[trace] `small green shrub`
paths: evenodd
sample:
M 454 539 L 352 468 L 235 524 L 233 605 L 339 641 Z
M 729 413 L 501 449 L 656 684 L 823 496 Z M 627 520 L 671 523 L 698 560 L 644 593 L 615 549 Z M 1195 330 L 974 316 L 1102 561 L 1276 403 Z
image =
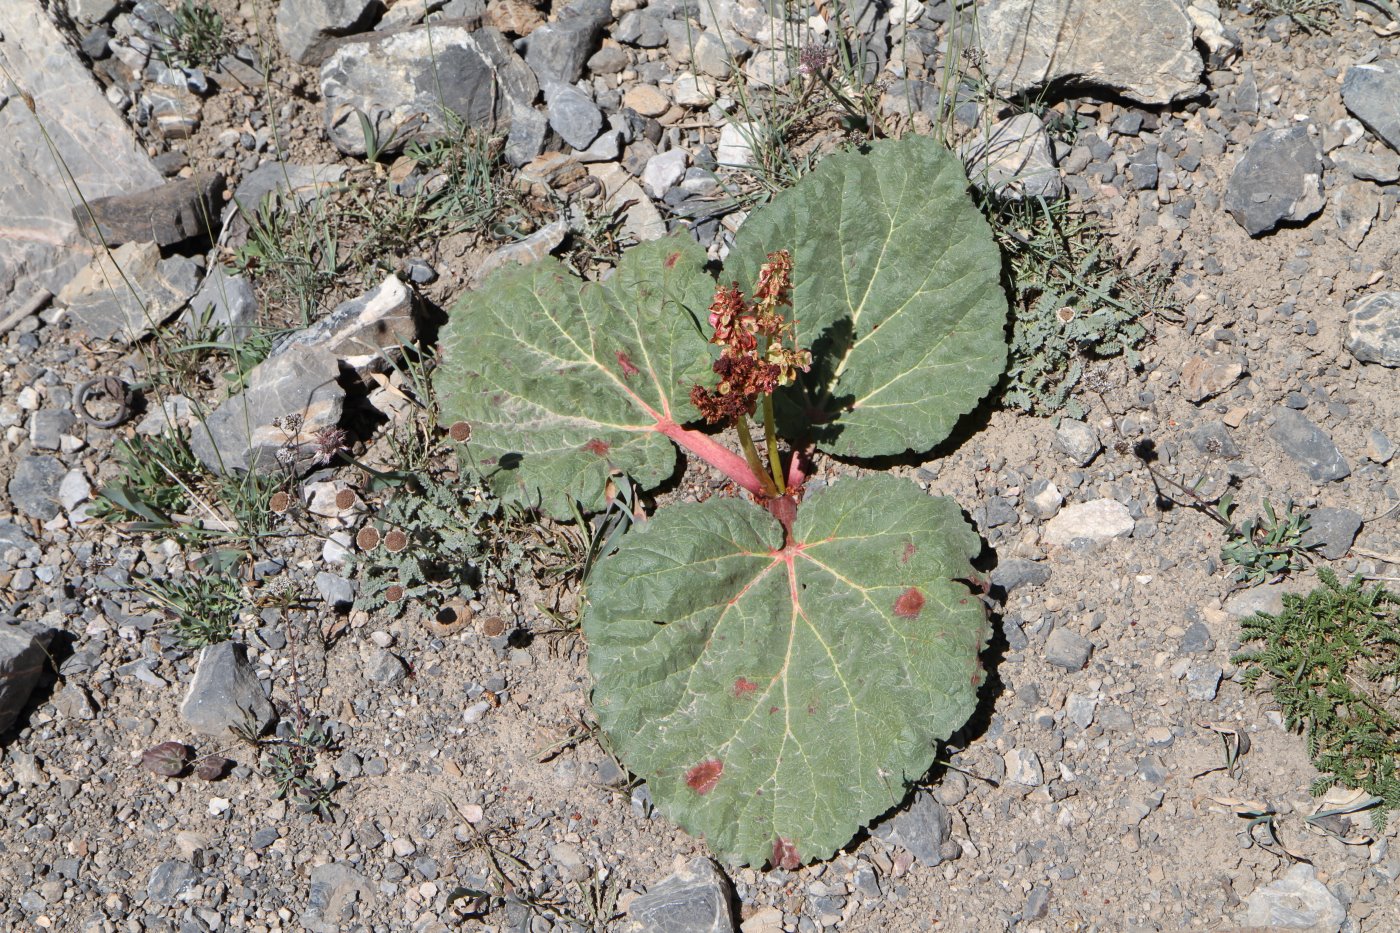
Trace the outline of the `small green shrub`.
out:
M 229 640 L 234 636 L 241 612 L 251 604 L 235 568 L 212 568 L 210 572 L 191 573 L 180 579 L 150 578 L 140 582 L 136 589 L 164 612 L 168 624 L 182 647 L 199 648 Z
M 1252 585 L 1274 581 L 1303 566 L 1307 550 L 1302 543 L 1303 534 L 1310 526 L 1304 513 L 1294 511 L 1292 502 L 1287 503 L 1281 516 L 1268 499 L 1263 502 L 1264 513 L 1237 523 L 1237 506 L 1230 495 L 1225 495 L 1216 507 L 1217 515 L 1223 520 L 1228 540 L 1221 550 L 1222 561 L 1236 568 L 1234 580 Z
M 1266 676 L 1289 729 L 1303 729 L 1309 753 L 1322 776 L 1311 787 L 1316 796 L 1335 783 L 1365 791 L 1382 799 L 1375 817 L 1376 826 L 1383 830 L 1388 812 L 1400 804 L 1400 596 L 1378 584 L 1368 587 L 1359 576 L 1344 587 L 1327 567 L 1317 571 L 1322 584 L 1304 596 L 1284 595 L 1284 609 L 1278 616 L 1261 613 L 1241 621 L 1242 642 L 1259 642 L 1263 645 L 1236 655 L 1232 661 L 1245 666 L 1243 683 L 1252 688 Z
M 168 64 L 191 68 L 211 68 L 217 65 L 222 57 L 233 50 L 233 42 L 222 16 L 206 4 L 189 0 L 184 1 L 173 13 L 174 26 L 164 32 L 165 47 L 158 52 Z

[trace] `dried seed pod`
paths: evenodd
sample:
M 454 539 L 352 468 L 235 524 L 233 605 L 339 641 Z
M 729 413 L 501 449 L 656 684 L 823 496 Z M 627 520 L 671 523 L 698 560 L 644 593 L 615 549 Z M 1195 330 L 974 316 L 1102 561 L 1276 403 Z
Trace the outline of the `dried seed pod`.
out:
M 356 542 L 358 547 L 363 551 L 370 551 L 377 547 L 381 539 L 378 529 L 371 526 L 367 526 L 360 529 L 356 536 Z
M 142 755 L 141 764 L 146 770 L 163 777 L 176 777 L 183 773 L 190 763 L 191 749 L 182 743 L 168 741 L 146 749 Z
M 335 500 L 336 508 L 342 511 L 348 510 L 354 507 L 356 503 L 356 495 L 352 489 L 342 489 L 337 492 Z
M 221 779 L 233 765 L 232 760 L 216 755 L 211 755 L 200 759 L 195 768 L 195 774 L 199 779 L 212 782 Z
M 292 502 L 291 496 L 284 491 L 278 491 L 272 495 L 269 501 L 269 507 L 273 513 L 280 515 L 284 514 L 290 509 Z
M 504 622 L 500 617 L 495 616 L 491 616 L 484 619 L 481 624 L 481 630 L 483 634 L 489 637 L 497 637 L 505 632 L 506 626 Z
M 403 586 L 398 584 L 392 584 L 385 591 L 385 597 L 388 602 L 398 602 L 402 600 L 406 594 Z
M 459 421 L 452 424 L 448 429 L 449 436 L 452 440 L 458 443 L 464 443 L 468 441 L 472 434 L 472 428 L 466 421 Z
M 392 553 L 397 553 L 402 551 L 408 547 L 408 537 L 401 529 L 391 529 L 384 537 L 384 543 L 388 551 Z

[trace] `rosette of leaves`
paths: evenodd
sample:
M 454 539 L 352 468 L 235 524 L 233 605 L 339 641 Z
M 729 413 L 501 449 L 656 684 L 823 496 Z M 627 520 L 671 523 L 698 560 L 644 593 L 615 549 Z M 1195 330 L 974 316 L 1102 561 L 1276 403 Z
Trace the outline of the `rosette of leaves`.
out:
M 894 805 L 933 763 L 936 747 L 970 716 L 983 675 L 978 658 L 988 635 L 984 608 L 968 584 L 980 542 L 953 501 L 931 497 L 906 481 L 880 475 L 848 480 L 806 494 L 804 464 L 814 451 L 873 458 L 930 450 L 992 389 L 1005 365 L 1007 308 L 992 231 L 969 198 L 961 164 L 935 141 L 914 137 L 832 157 L 747 220 L 719 282 L 752 288 L 770 252 L 791 251 L 794 337 L 813 354 L 809 373 L 773 395 L 780 433 L 790 444 L 785 494 L 770 498 L 749 462 L 701 429 L 690 390 L 717 387 L 708 308 L 716 287 L 701 249 L 685 238 L 656 241 L 630 250 L 607 283 L 585 285 L 553 261 L 498 273 L 459 303 L 445 329 L 436 387 L 445 418 L 469 421 L 482 472 L 498 495 L 569 519 L 573 502 L 601 509 L 609 476 L 621 472 L 643 487 L 655 487 L 675 473 L 677 444 L 751 494 L 666 508 L 597 564 L 589 581 L 584 619 L 599 723 L 624 763 L 647 781 L 657 805 L 729 862 L 788 867 L 830 856 L 864 825 Z

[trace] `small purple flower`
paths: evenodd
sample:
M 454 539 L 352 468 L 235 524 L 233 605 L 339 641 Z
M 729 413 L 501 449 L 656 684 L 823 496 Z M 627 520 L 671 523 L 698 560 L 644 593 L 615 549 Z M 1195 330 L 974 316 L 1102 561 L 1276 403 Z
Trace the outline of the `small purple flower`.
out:
M 824 74 L 831 62 L 831 50 L 825 46 L 816 43 L 812 43 L 804 47 L 799 54 L 799 73 L 805 76 L 814 76 Z
M 339 427 L 331 426 L 317 431 L 312 437 L 312 443 L 316 462 L 322 465 L 328 465 L 346 447 L 347 435 L 345 431 Z

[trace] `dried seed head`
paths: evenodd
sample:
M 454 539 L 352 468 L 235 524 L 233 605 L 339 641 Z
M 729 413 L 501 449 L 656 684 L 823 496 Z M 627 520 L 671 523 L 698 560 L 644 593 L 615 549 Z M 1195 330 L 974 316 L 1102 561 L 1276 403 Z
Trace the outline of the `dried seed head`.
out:
M 353 490 L 347 489 L 342 489 L 337 492 L 335 502 L 336 508 L 343 511 L 353 508 L 356 502 L 356 496 Z
M 280 428 L 290 435 L 295 435 L 299 434 L 304 423 L 304 418 L 302 414 L 294 413 L 273 421 L 274 425 Z
M 403 551 L 408 545 L 408 537 L 402 530 L 396 529 L 392 529 L 385 535 L 384 540 L 385 545 L 388 551 L 392 553 L 397 553 Z
M 506 628 L 504 621 L 500 618 L 496 616 L 491 616 L 482 620 L 481 627 L 482 633 L 489 637 L 496 637 L 504 633 Z
M 1076 310 L 1070 306 L 1064 306 L 1056 311 L 1056 315 L 1061 322 L 1068 323 L 1076 317 Z
M 379 531 L 375 528 L 371 526 L 367 526 L 359 530 L 356 536 L 356 542 L 359 548 L 363 551 L 370 551 L 377 547 L 380 542 L 381 538 Z
M 819 75 L 825 72 L 830 65 L 832 56 L 830 49 L 815 42 L 804 47 L 799 54 L 799 73 L 805 76 Z
M 290 509 L 292 501 L 290 495 L 284 491 L 278 491 L 272 495 L 269 501 L 269 508 L 276 514 L 284 514 Z
M 454 442 L 461 443 L 465 443 L 471 438 L 472 430 L 471 425 L 464 421 L 459 421 L 452 424 L 449 428 L 448 432 L 449 436 Z
M 312 442 L 315 449 L 315 459 L 322 465 L 328 464 L 345 448 L 348 437 L 345 431 L 337 427 L 328 427 L 320 430 L 313 435 Z
M 404 587 L 398 584 L 394 584 L 385 589 L 385 597 L 388 602 L 399 602 L 404 598 L 405 594 Z

